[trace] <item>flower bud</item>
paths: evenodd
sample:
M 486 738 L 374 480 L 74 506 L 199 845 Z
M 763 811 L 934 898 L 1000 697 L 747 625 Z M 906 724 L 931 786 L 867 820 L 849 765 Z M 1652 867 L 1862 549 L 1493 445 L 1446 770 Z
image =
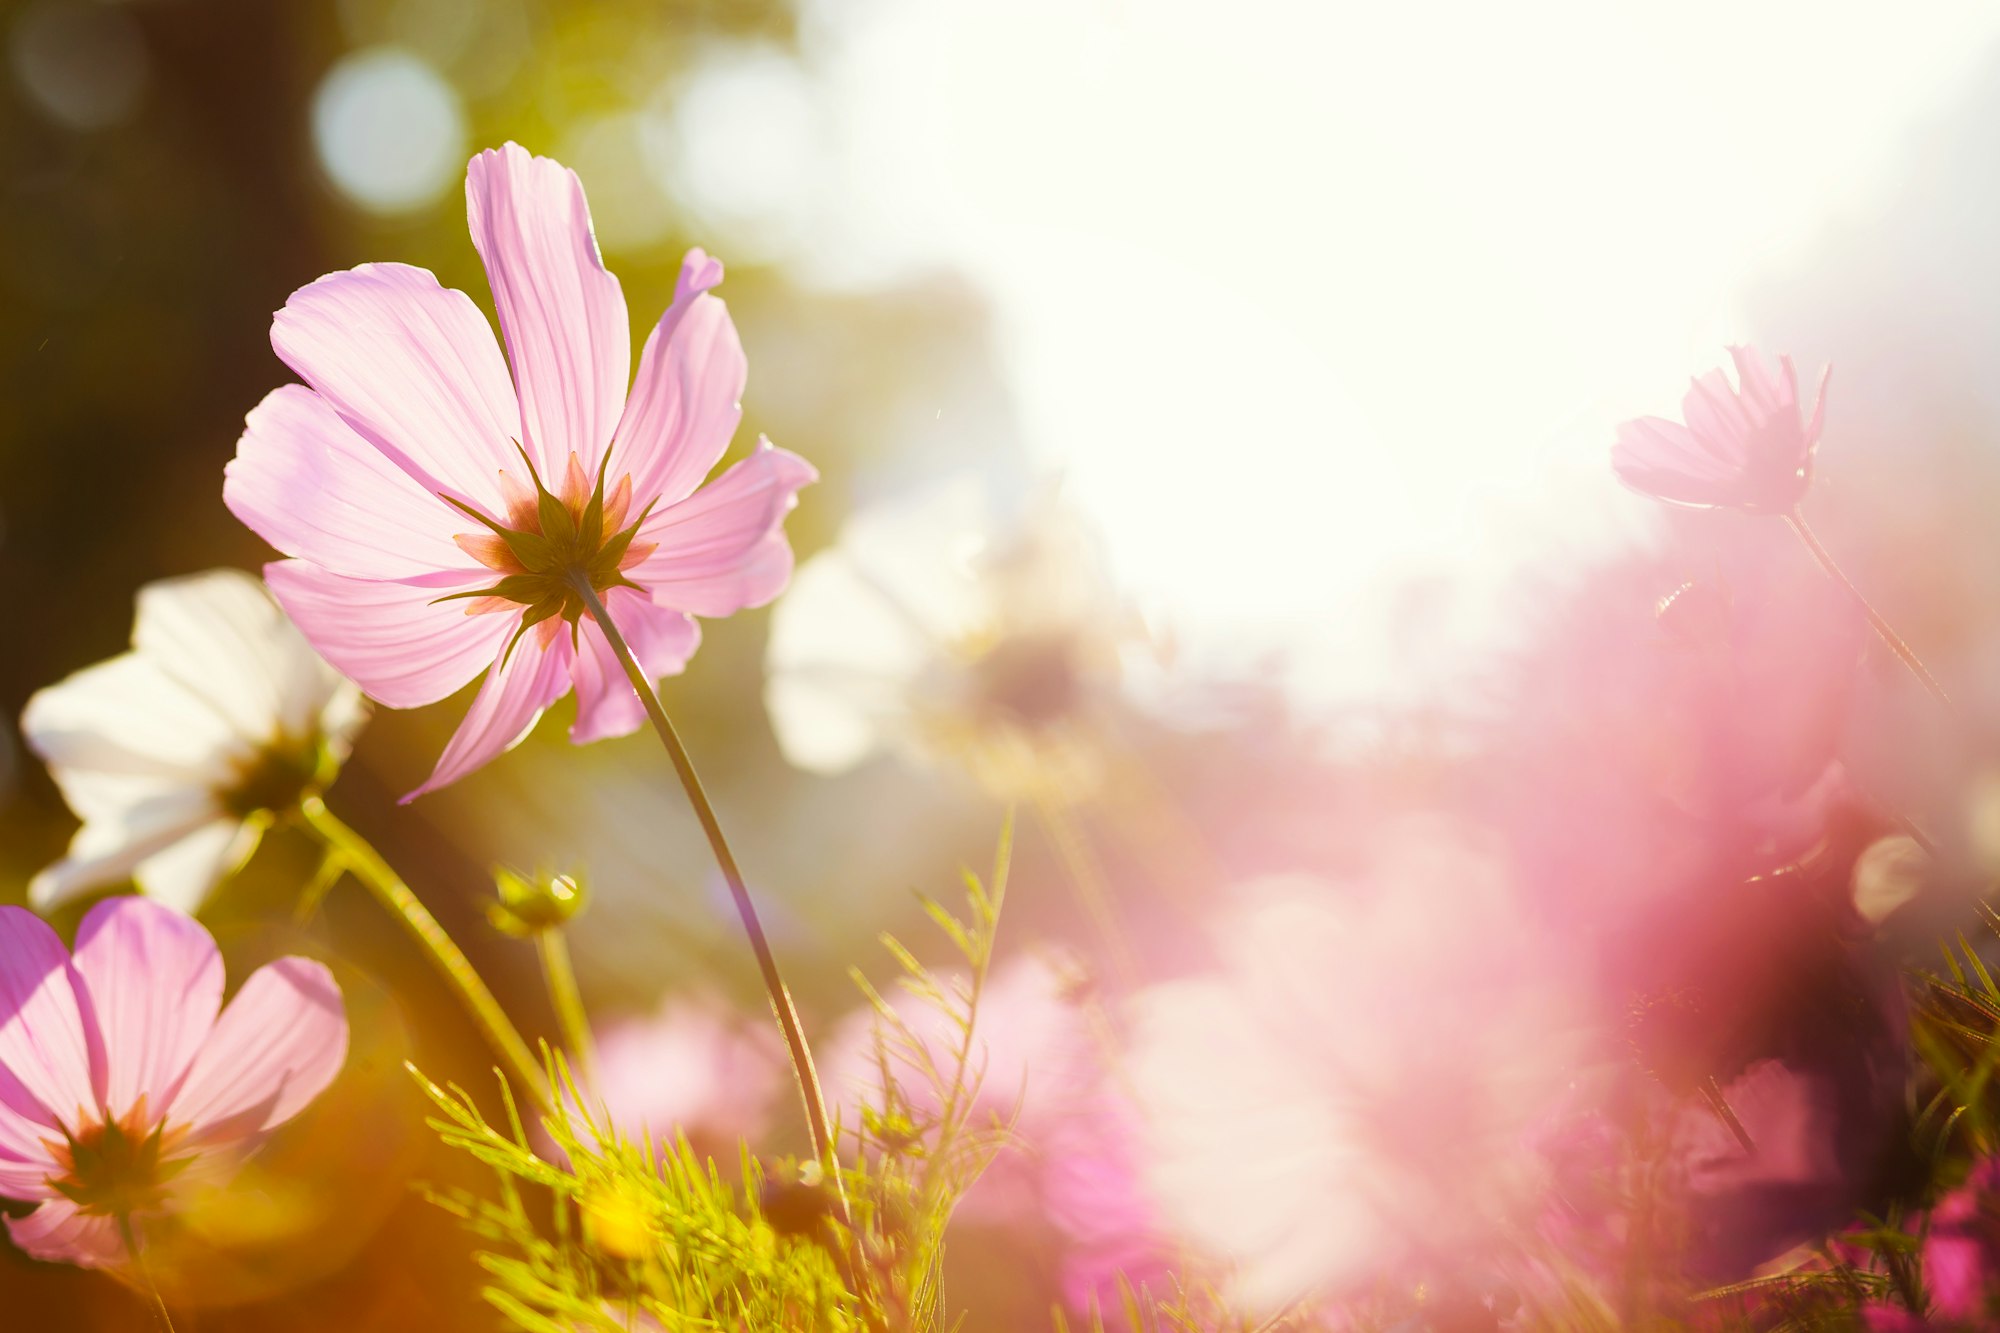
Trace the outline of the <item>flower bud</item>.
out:
M 583 909 L 588 894 L 577 876 L 539 873 L 530 878 L 505 867 L 497 867 L 493 872 L 499 900 L 488 905 L 488 917 L 497 930 L 518 938 L 527 938 L 564 926 Z

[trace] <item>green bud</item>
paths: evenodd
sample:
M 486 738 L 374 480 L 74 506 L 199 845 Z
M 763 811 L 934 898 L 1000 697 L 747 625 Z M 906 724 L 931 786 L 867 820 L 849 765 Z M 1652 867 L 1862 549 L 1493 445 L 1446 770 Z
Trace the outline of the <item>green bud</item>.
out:
M 497 930 L 518 938 L 527 938 L 564 926 L 584 908 L 587 892 L 578 876 L 537 873 L 532 879 L 503 866 L 493 872 L 499 900 L 488 905 L 488 918 Z

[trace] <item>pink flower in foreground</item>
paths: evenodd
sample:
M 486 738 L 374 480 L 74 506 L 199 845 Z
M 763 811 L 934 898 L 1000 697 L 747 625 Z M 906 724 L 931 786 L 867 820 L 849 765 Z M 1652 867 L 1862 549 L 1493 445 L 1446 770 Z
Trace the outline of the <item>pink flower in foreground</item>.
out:
M 1656 417 L 1644 417 L 1621 424 L 1613 450 L 1613 468 L 1628 487 L 1663 500 L 1701 507 L 1725 507 L 1766 514 L 1788 514 L 1801 502 L 1809 486 L 1813 455 L 1822 430 L 1826 373 L 1822 372 L 1810 418 L 1802 421 L 1794 368 L 1789 357 L 1779 357 L 1780 375 L 1774 379 L 1753 348 L 1730 347 L 1739 383 L 1735 388 L 1720 368 L 1696 378 L 1683 401 L 1684 424 Z
M 580 744 L 636 730 L 645 714 L 580 590 L 595 590 L 650 678 L 679 672 L 699 644 L 695 615 L 722 616 L 772 600 L 793 568 L 782 521 L 815 469 L 767 441 L 704 487 L 738 424 L 747 363 L 725 305 L 712 295 L 723 267 L 698 249 L 686 256 L 672 303 L 646 341 L 631 389 L 628 315 L 618 280 L 600 262 L 582 186 L 572 171 L 511 144 L 472 159 L 466 181 L 470 231 L 492 287 L 509 360 L 473 301 L 417 267 L 376 263 L 328 275 L 294 293 L 273 320 L 272 345 L 307 384 L 279 387 L 250 413 L 223 491 L 232 513 L 291 558 L 266 568 L 269 587 L 321 654 L 383 704 L 406 708 L 437 702 L 486 672 L 471 711 L 417 795 L 456 780 L 510 748 L 573 686 L 579 698 L 571 739 Z
M 117 1266 L 127 1257 L 118 1222 L 168 1210 L 175 1188 L 216 1172 L 308 1105 L 333 1079 L 346 1057 L 347 1029 L 340 993 L 325 966 L 299 957 L 282 958 L 253 973 L 223 1010 L 224 966 L 213 941 L 195 920 L 147 898 L 121 897 L 95 905 L 81 922 L 73 956 L 50 927 L 25 909 L 0 906 L 0 1195 L 37 1204 L 33 1212 L 6 1221 L 15 1244 L 33 1257 L 96 1267 Z

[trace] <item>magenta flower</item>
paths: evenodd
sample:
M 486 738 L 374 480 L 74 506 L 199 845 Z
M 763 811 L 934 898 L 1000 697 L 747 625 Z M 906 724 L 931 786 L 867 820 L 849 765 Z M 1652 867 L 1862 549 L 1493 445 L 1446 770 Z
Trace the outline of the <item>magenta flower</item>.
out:
M 1663 500 L 1692 506 L 1734 508 L 1762 514 L 1790 514 L 1809 488 L 1813 455 L 1822 430 L 1827 372 L 1823 370 L 1810 417 L 1802 422 L 1794 367 L 1789 357 L 1779 357 L 1780 374 L 1775 380 L 1753 348 L 1729 347 L 1740 384 L 1734 388 L 1720 368 L 1696 378 L 1683 401 L 1684 424 L 1656 417 L 1644 417 L 1621 424 L 1613 450 L 1613 467 L 1628 487 Z
M 285 957 L 254 971 L 225 1010 L 221 1005 L 225 971 L 214 941 L 194 919 L 153 900 L 124 896 L 96 904 L 81 922 L 73 956 L 47 924 L 22 907 L 0 907 L 0 1195 L 37 1204 L 32 1212 L 6 1221 L 15 1244 L 34 1257 L 94 1267 L 118 1266 L 127 1256 L 119 1222 L 169 1210 L 176 1188 L 218 1172 L 304 1108 L 330 1083 L 346 1059 L 347 1027 L 340 993 L 324 965 L 299 957 Z
M 470 230 L 492 287 L 509 360 L 471 299 L 414 266 L 376 263 L 329 275 L 295 292 L 273 319 L 273 347 L 307 383 L 278 388 L 250 413 L 223 491 L 232 513 L 291 558 L 265 570 L 274 594 L 322 655 L 386 706 L 412 708 L 441 700 L 485 672 L 483 688 L 419 794 L 457 780 L 517 743 L 545 708 L 576 688 L 575 743 L 630 733 L 645 715 L 582 591 L 599 596 L 650 678 L 679 672 L 699 644 L 695 615 L 722 616 L 772 600 L 788 581 L 793 558 L 781 524 L 815 469 L 768 442 L 704 486 L 735 432 L 747 363 L 725 305 L 707 292 L 722 280 L 722 266 L 698 249 L 687 254 L 672 303 L 646 341 L 631 390 L 628 315 L 618 280 L 600 262 L 582 186 L 572 171 L 510 143 L 472 159 L 466 181 Z

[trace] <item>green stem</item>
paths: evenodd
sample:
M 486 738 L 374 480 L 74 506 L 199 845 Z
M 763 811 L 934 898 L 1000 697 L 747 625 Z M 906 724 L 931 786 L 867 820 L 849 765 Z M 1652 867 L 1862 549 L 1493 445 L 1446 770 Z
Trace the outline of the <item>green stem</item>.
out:
M 154 1310 L 167 1333 L 175 1333 L 175 1327 L 164 1298 L 143 1259 L 129 1214 L 119 1213 L 116 1219 L 119 1233 L 135 1272 L 145 1291 L 151 1298 Z
M 1130 984 L 1136 976 L 1136 962 L 1111 906 L 1109 887 L 1083 830 L 1061 798 L 1041 794 L 1036 801 L 1037 812 L 1087 912 L 1104 941 L 1111 967 L 1121 983 Z
M 472 965 L 438 921 L 372 846 L 333 814 L 319 797 L 310 797 L 298 807 L 305 824 L 390 913 L 403 923 L 411 937 L 428 955 L 442 977 L 456 991 L 487 1040 L 541 1107 L 553 1109 L 543 1072 L 521 1036 Z
M 585 1085 L 594 1088 L 596 1083 L 596 1056 L 593 1036 L 564 933 L 558 926 L 539 931 L 535 939 L 549 994 L 572 1058 Z
M 1955 712 L 1954 705 L 1942 686 L 1924 665 L 1915 652 L 1867 600 L 1852 581 L 1843 573 L 1806 523 L 1801 510 L 1795 509 L 1786 516 L 1786 521 L 1827 575 L 1846 589 L 1879 637 L 1937 700 L 1948 710 Z
M 774 1014 L 790 1053 L 816 1155 L 838 1191 L 845 1210 L 846 1194 L 840 1176 L 830 1119 L 811 1053 L 791 997 L 783 980 L 745 882 L 690 757 L 666 713 L 654 687 L 611 618 L 598 593 L 587 578 L 578 577 L 573 584 L 614 651 L 671 760 L 726 881 L 758 965 Z
M 313 877 L 302 891 L 295 907 L 293 925 L 302 930 L 310 924 L 322 906 L 327 895 L 347 870 L 346 862 L 338 851 L 330 847 L 326 847 Z

